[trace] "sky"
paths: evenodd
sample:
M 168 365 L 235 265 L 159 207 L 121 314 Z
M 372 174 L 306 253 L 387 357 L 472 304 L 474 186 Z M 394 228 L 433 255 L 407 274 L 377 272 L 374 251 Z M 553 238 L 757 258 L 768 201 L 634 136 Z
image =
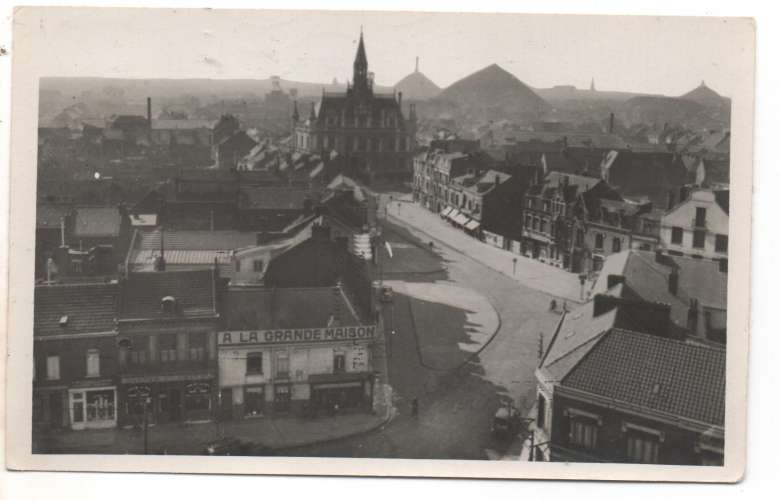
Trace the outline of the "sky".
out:
M 379 85 L 392 85 L 414 69 L 415 57 L 420 57 L 420 69 L 441 88 L 495 62 L 532 87 L 541 88 L 565 84 L 587 89 L 593 77 L 597 89 L 680 95 L 698 86 L 702 80 L 722 95 L 730 96 L 745 76 L 748 22 L 713 18 L 431 13 L 404 12 L 244 11 L 215 10 L 77 9 L 42 12 L 34 56 L 47 57 L 44 76 L 92 76 L 145 78 L 266 78 L 272 74 L 294 81 L 329 82 L 335 77 L 342 83 L 349 77 L 361 26 L 364 33 L 370 71 L 374 72 Z

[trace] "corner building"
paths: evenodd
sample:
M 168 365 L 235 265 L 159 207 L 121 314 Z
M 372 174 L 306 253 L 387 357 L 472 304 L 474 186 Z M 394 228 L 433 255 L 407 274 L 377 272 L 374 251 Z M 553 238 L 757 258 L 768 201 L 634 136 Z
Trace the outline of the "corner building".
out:
M 376 325 L 363 323 L 340 287 L 230 289 L 227 295 L 225 328 L 217 335 L 221 418 L 227 420 L 290 414 L 309 415 L 349 412 L 372 411 L 374 395 L 374 373 L 371 349 L 378 333 Z
M 307 118 L 302 118 L 296 102 L 292 118 L 293 144 L 296 151 L 323 154 L 335 151 L 345 159 L 345 173 L 371 184 L 391 184 L 411 181 L 413 152 L 415 148 L 416 116 L 414 103 L 409 105 L 408 119 L 402 112 L 402 93 L 381 94 L 374 91 L 373 73 L 368 72 L 368 64 L 362 32 L 353 66 L 353 79 L 344 92 L 323 92 L 320 102 L 312 106 Z

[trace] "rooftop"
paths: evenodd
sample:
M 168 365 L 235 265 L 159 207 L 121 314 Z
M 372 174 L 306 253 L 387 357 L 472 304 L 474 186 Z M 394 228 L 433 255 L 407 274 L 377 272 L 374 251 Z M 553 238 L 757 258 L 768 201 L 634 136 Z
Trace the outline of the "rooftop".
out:
M 722 428 L 724 424 L 726 359 L 725 350 L 721 348 L 691 344 L 686 342 L 618 329 L 612 329 L 596 342 L 563 379 L 561 385 L 606 398 L 642 409 L 646 409 Z
M 284 288 L 230 289 L 226 295 L 225 316 L 226 328 L 230 330 L 251 330 L 258 329 L 324 327 L 333 321 L 337 310 L 341 325 L 357 325 L 361 323 L 342 290 L 337 291 L 332 287 L 320 287 L 316 288 Z
M 120 287 L 115 283 L 90 283 L 86 284 L 42 285 L 35 287 L 34 310 L 34 336 L 49 336 L 63 334 L 81 334 L 113 331 L 115 327 L 115 319 L 117 315 L 117 300 Z
M 131 273 L 122 283 L 122 293 L 120 311 L 120 319 L 142 319 L 161 318 L 172 315 L 163 313 L 161 304 L 164 297 L 173 297 L 176 302 L 176 312 L 173 316 L 184 317 L 213 316 L 216 312 L 216 295 L 217 277 L 214 270 L 196 270 L 194 271 L 174 271 Z

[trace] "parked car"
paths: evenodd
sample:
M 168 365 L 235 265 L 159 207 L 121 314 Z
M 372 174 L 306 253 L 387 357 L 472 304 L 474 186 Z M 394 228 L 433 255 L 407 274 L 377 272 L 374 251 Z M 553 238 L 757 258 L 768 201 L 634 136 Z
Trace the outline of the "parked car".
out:
M 204 449 L 204 454 L 215 456 L 266 456 L 273 455 L 273 449 L 267 446 L 249 441 L 245 441 L 235 437 L 226 436 L 207 444 Z

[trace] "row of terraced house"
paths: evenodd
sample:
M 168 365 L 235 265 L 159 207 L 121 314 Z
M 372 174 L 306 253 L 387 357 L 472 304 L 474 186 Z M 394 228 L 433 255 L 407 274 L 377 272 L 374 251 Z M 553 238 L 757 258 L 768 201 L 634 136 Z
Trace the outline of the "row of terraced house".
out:
M 671 255 L 685 255 L 718 261 L 727 267 L 728 249 L 729 185 L 709 180 L 700 166 L 690 171 L 676 154 L 666 152 L 604 149 L 599 164 L 594 159 L 599 153 L 591 148 L 586 155 L 542 153 L 535 157 L 517 154 L 517 145 L 498 156 L 479 148 L 479 142 L 458 141 L 439 141 L 414 159 L 413 199 L 429 210 L 439 213 L 446 222 L 489 244 L 577 273 L 587 274 L 599 272 L 607 256 L 629 249 L 651 251 L 660 250 Z M 641 169 L 642 175 L 633 175 Z

